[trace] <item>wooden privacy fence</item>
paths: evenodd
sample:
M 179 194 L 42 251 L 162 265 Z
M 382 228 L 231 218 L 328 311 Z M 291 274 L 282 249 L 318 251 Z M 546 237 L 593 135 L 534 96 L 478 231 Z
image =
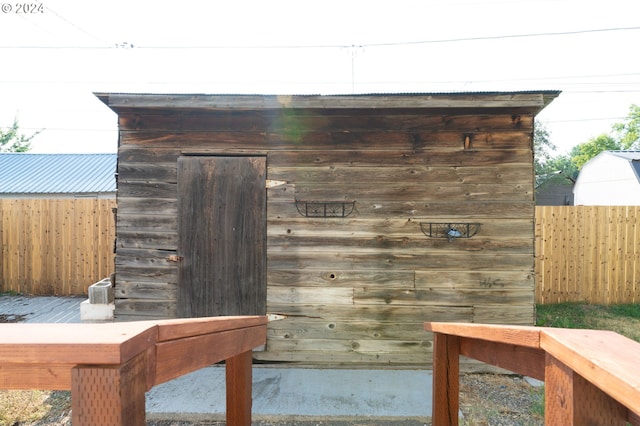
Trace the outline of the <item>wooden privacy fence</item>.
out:
M 2 242 L 0 292 L 10 291 L 44 295 L 86 295 L 88 286 L 110 275 L 114 270 L 113 250 L 115 237 L 115 221 L 112 209 L 116 207 L 115 199 L 0 199 L 0 237 Z M 640 303 L 640 206 L 537 206 L 536 210 L 535 239 L 536 302 L 545 304 L 572 301 L 608 304 Z
M 0 199 L 0 236 L 2 244 L 1 262 L 0 291 L 5 292 L 10 291 L 41 295 L 78 295 L 87 294 L 88 286 L 110 275 L 114 270 L 114 257 L 115 221 L 112 209 L 116 207 L 116 199 Z
M 536 302 L 546 304 L 564 302 L 586 302 L 600 304 L 639 303 L 640 296 L 640 206 L 538 206 L 536 210 L 535 235 L 536 247 Z

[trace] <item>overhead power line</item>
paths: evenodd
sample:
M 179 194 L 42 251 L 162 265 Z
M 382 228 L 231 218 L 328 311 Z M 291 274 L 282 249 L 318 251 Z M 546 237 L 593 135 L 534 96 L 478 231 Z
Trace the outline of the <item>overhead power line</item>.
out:
M 362 46 L 364 47 L 374 47 L 391 46 L 410 45 L 459 42 L 493 40 L 517 38 L 541 37 L 575 35 L 582 34 L 605 32 L 622 31 L 639 30 L 640 27 L 622 27 L 618 28 L 607 28 L 569 31 L 557 32 L 535 33 L 528 33 L 508 35 L 484 36 L 474 37 L 456 38 L 420 41 L 380 43 L 368 44 Z
M 96 40 L 109 45 L 108 42 L 98 37 L 82 28 L 64 17 L 47 5 L 44 5 L 45 8 L 59 19 L 82 33 Z M 41 0 L 36 0 L 37 2 L 42 4 Z
M 358 85 L 383 84 L 463 84 L 516 82 L 543 81 L 561 85 L 583 86 L 619 86 L 623 85 L 634 86 L 640 85 L 640 81 L 615 81 L 611 79 L 622 77 L 638 77 L 640 73 L 612 73 L 608 74 L 561 75 L 555 76 L 499 78 L 464 80 L 377 80 L 359 81 Z M 137 84 L 142 82 L 134 80 L 122 80 L 112 81 L 103 79 L 99 80 L 58 79 L 24 80 L 13 79 L 5 80 L 0 80 L 0 84 L 60 84 L 67 85 L 90 84 L 94 85 L 101 84 Z M 280 80 L 252 80 L 251 84 L 263 84 L 296 85 L 300 84 L 323 85 L 339 84 L 346 83 L 345 81 L 338 81 L 306 80 L 302 81 Z M 245 80 L 189 80 L 189 84 L 246 84 Z M 165 80 L 167 81 L 144 82 L 146 84 L 179 84 L 185 82 L 180 80 Z M 604 81 L 573 81 L 571 80 L 608 79 Z
M 21 131 L 36 131 L 40 132 L 49 131 L 79 132 L 118 132 L 117 126 L 111 129 L 103 128 L 69 128 L 47 127 L 42 127 L 38 128 L 34 127 L 22 127 L 22 126 L 18 129 Z M 6 126 L 0 126 L 0 130 L 6 130 L 12 127 Z
M 567 123 L 582 122 L 601 121 L 624 120 L 628 117 L 591 117 L 593 118 L 570 119 L 564 119 L 540 120 L 546 123 Z
M 195 50 L 202 49 L 316 49 L 342 49 L 386 47 L 409 46 L 442 43 L 450 43 L 495 40 L 521 38 L 544 37 L 562 36 L 595 33 L 640 30 L 640 27 L 618 27 L 616 28 L 607 28 L 554 32 L 513 34 L 489 36 L 463 37 L 455 38 L 413 41 L 391 42 L 355 44 L 299 45 L 178 45 L 174 46 L 162 45 L 155 46 L 151 45 L 146 46 L 135 45 L 128 42 L 103 46 L 61 46 L 27 45 L 0 46 L 0 49 L 115 49 L 125 47 L 135 49 L 191 49 Z M 93 38 L 107 43 L 76 26 L 70 22 L 65 20 L 67 22 Z

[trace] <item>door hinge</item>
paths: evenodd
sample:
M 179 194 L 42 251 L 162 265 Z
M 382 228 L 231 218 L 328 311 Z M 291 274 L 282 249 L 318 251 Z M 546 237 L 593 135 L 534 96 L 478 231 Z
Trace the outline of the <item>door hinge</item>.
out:
M 266 189 L 271 188 L 282 185 L 287 184 L 287 181 L 275 180 L 267 179 L 266 182 Z

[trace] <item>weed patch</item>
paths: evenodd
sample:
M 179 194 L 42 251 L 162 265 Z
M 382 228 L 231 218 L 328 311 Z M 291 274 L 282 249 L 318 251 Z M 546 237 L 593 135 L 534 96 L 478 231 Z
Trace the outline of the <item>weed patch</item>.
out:
M 559 304 L 537 305 L 537 326 L 582 329 L 610 330 L 634 340 L 640 342 L 640 304 L 608 305 L 601 305 L 578 303 L 563 303 Z

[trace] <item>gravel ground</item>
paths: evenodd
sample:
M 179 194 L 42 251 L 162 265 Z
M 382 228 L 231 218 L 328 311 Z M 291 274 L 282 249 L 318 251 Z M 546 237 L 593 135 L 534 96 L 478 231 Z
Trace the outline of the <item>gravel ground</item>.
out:
M 535 387 L 519 376 L 488 374 L 462 374 L 460 388 L 460 407 L 463 418 L 460 424 L 464 426 L 535 426 L 544 425 L 542 403 L 543 387 Z M 0 426 L 71 426 L 69 392 L 54 391 L 46 394 L 43 398 L 42 405 L 49 407 L 46 414 L 38 416 L 39 420 L 24 421 L 27 417 L 10 420 L 0 414 Z M 350 419 L 295 419 L 293 418 L 254 421 L 253 426 L 428 426 L 430 422 L 420 419 L 399 419 L 379 420 L 362 418 Z M 149 420 L 146 426 L 223 426 L 225 422 L 217 422 L 198 420 L 189 421 L 178 418 L 171 420 Z M 6 398 L 8 394 L 0 395 Z
M 460 394 L 460 406 L 464 419 L 461 425 L 474 426 L 538 426 L 544 425 L 544 388 L 540 386 L 533 386 L 523 378 L 519 376 L 511 376 L 488 374 L 468 374 L 461 375 Z

